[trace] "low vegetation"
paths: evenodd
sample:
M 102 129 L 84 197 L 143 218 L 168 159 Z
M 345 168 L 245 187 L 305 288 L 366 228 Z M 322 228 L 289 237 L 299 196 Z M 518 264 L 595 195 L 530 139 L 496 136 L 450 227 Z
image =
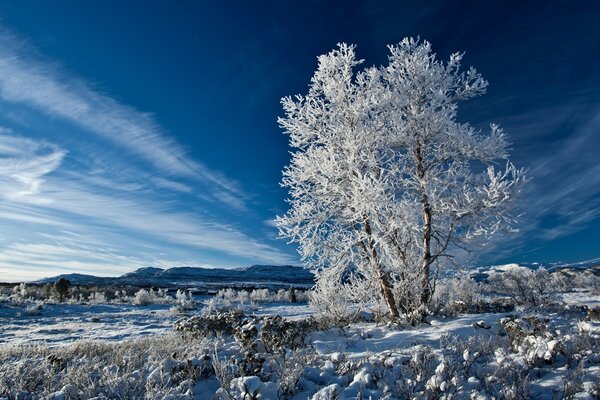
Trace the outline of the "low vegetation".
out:
M 554 398 L 599 397 L 600 359 L 600 326 L 593 322 L 571 322 L 586 317 L 579 312 L 550 319 L 528 314 L 505 317 L 490 327 L 482 324 L 466 336 L 442 335 L 437 341 L 403 346 L 389 345 L 376 353 L 355 350 L 373 339 L 372 324 L 355 325 L 342 330 L 320 320 L 287 321 L 277 316 L 259 317 L 232 311 L 200 315 L 180 320 L 171 334 L 112 343 L 100 341 L 83 341 L 57 347 L 38 345 L 0 346 L 0 396 L 11 398 L 52 399 L 109 399 L 138 398 L 167 399 L 216 398 L 220 399 L 299 398 L 328 399 L 340 398 L 431 399 L 454 398 L 495 398 L 512 399 L 533 397 L 549 383 Z M 349 351 L 341 352 L 317 345 L 328 338 Z

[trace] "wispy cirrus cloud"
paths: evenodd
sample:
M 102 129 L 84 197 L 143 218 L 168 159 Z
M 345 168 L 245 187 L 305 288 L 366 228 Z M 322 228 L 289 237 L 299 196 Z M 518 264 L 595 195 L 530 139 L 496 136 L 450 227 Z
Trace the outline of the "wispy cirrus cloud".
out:
M 541 243 L 562 238 L 587 228 L 600 218 L 600 165 L 597 161 L 597 155 L 600 151 L 600 108 L 591 105 L 589 100 L 584 96 L 574 98 L 551 109 L 537 110 L 530 110 L 525 114 L 514 115 L 512 124 L 519 127 L 517 135 L 526 138 L 520 140 L 522 147 L 515 147 L 515 151 L 522 159 L 526 159 L 529 179 L 516 204 L 519 213 L 524 213 L 516 226 L 520 231 L 503 237 L 497 237 L 485 252 L 485 257 L 499 258 L 508 258 L 527 247 L 534 253 L 538 249 L 531 243 Z M 555 134 L 560 131 L 560 140 L 538 146 L 532 138 Z
M 600 214 L 600 165 L 597 161 L 597 153 L 600 149 L 600 109 L 586 110 L 580 109 L 580 119 L 565 138 L 535 157 L 530 167 L 531 180 L 523 195 L 527 202 L 522 204 L 528 215 L 527 219 L 535 223 L 524 227 L 529 234 L 535 229 L 543 239 L 552 240 L 567 235 L 585 227 Z M 563 122 L 573 115 L 568 109 L 563 114 Z M 540 226 L 546 220 L 546 227 Z
M 111 97 L 96 90 L 82 79 L 70 76 L 53 63 L 44 60 L 36 54 L 27 43 L 6 32 L 0 32 L 0 97 L 5 101 L 22 104 L 32 107 L 49 116 L 61 118 L 81 127 L 85 130 L 113 143 L 152 165 L 158 171 L 168 176 L 180 176 L 204 183 L 211 188 L 215 201 L 227 204 L 239 209 L 244 209 L 243 200 L 246 196 L 237 182 L 226 177 L 221 173 L 210 169 L 201 162 L 189 158 L 184 148 L 166 135 L 150 114 L 141 112 L 130 106 L 120 103 Z
M 150 115 L 123 104 L 40 56 L 26 43 L 0 30 L 0 105 L 18 106 L 18 118 L 2 113 L 5 122 L 15 130 L 0 127 L 0 217 L 0 281 L 39 278 L 59 273 L 74 272 L 110 275 L 122 273 L 141 266 L 212 265 L 222 266 L 245 265 L 256 262 L 291 264 L 297 259 L 258 235 L 249 234 L 231 211 L 247 210 L 246 201 L 250 198 L 236 181 L 190 157 L 184 148 L 166 134 Z M 62 121 L 59 130 L 67 123 L 70 133 L 57 132 L 55 121 Z M 55 128 L 52 137 L 40 130 L 47 126 Z M 29 124 L 28 118 L 42 122 Z
M 112 271 L 144 265 L 156 265 L 156 252 L 126 257 L 117 254 L 130 254 L 132 242 L 117 244 L 111 252 L 96 245 L 94 249 L 78 246 L 65 250 L 64 243 L 50 244 L 43 240 L 35 241 L 31 238 L 39 236 L 46 239 L 55 235 L 30 234 L 38 227 L 49 227 L 55 230 L 71 229 L 84 237 L 99 235 L 105 238 L 113 236 L 124 237 L 135 237 L 139 248 L 146 241 L 153 247 L 168 253 L 178 253 L 171 246 L 188 248 L 184 253 L 189 254 L 192 248 L 258 262 L 289 264 L 295 262 L 294 258 L 274 247 L 244 233 L 237 227 L 216 220 L 212 217 L 181 210 L 170 202 L 165 202 L 160 193 L 146 187 L 117 182 L 101 176 L 93 176 L 68 170 L 45 176 L 56 170 L 66 152 L 55 145 L 30 139 L 0 134 L 0 182 L 5 183 L 4 190 L 0 197 L 0 220 L 29 225 L 26 243 L 11 243 L 3 249 L 0 244 L 0 264 L 13 270 L 28 266 L 35 270 L 24 275 L 41 277 L 49 274 L 48 270 L 69 269 L 92 272 L 96 265 L 98 271 Z M 171 187 L 172 183 L 166 180 L 158 186 Z M 37 155 L 41 151 L 48 151 L 47 155 Z M 108 264 L 104 266 L 99 259 L 105 260 Z M 176 187 L 180 191 L 187 191 L 183 188 Z M 189 255 L 181 259 L 189 260 Z
M 3 189 L 0 193 L 4 198 L 13 199 L 27 196 L 34 201 L 40 203 L 47 202 L 45 198 L 36 196 L 40 191 L 40 185 L 45 181 L 44 176 L 56 170 L 67 152 L 53 145 L 43 142 L 37 142 L 24 138 L 0 133 L 0 185 Z

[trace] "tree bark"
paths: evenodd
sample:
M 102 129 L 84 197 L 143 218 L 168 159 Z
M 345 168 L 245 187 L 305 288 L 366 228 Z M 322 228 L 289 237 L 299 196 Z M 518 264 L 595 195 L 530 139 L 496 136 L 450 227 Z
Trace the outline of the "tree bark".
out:
M 429 282 L 430 278 L 430 268 L 432 256 L 431 255 L 431 228 L 432 224 L 431 215 L 431 209 L 428 200 L 427 195 L 423 193 L 422 200 L 422 214 L 424 223 L 423 232 L 423 246 L 424 250 L 421 270 L 421 281 L 420 285 L 421 289 L 420 300 L 420 306 L 426 305 L 429 301 L 431 297 L 431 290 Z
M 395 322 L 399 317 L 399 313 L 396 305 L 394 296 L 391 287 L 387 273 L 386 273 L 379 267 L 377 272 L 379 276 L 380 289 L 383 297 L 389 310 L 391 319 Z
M 421 200 L 423 224 L 423 231 L 422 235 L 423 245 L 423 257 L 421 265 L 420 296 L 419 301 L 419 305 L 422 309 L 429 301 L 432 295 L 429 282 L 430 278 L 430 266 L 432 261 L 431 248 L 432 213 L 427 194 L 424 186 L 425 178 L 425 168 L 421 151 L 421 143 L 417 141 L 415 152 L 417 171 L 417 175 L 420 181 L 422 196 Z
M 394 295 L 392 289 L 388 274 L 383 269 L 379 262 L 377 251 L 371 239 L 372 232 L 368 219 L 365 223 L 365 230 L 369 238 L 368 246 L 369 256 L 372 265 L 378 277 L 381 294 L 385 301 L 389 311 L 391 319 L 395 321 L 399 318 L 399 314 Z

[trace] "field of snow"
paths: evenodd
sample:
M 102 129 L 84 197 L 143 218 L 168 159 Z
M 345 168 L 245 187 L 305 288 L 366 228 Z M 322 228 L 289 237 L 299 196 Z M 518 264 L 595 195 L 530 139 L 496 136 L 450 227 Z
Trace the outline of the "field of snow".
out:
M 170 305 L 152 305 L 143 307 L 127 304 L 102 304 L 92 305 L 50 304 L 45 306 L 35 315 L 29 315 L 18 307 L 6 307 L 0 308 L 0 318 L 3 322 L 0 326 L 0 343 L 20 344 L 35 342 L 42 342 L 58 345 L 84 339 L 120 340 L 153 334 L 170 332 L 173 322 L 180 317 L 169 311 Z
M 24 307 L 0 305 L 0 344 L 46 343 L 53 346 L 66 344 L 79 340 L 126 340 L 156 334 L 164 334 L 172 331 L 174 322 L 186 315 L 173 310 L 171 304 L 154 304 L 143 306 L 129 304 L 108 303 L 87 305 L 77 304 L 46 304 L 33 315 L 29 315 Z M 310 315 L 311 311 L 306 303 L 274 303 L 261 304 L 260 308 L 252 307 L 257 315 L 280 315 L 291 318 L 300 318 Z M 202 308 L 202 300 L 207 300 L 211 296 L 203 296 L 197 299 L 198 303 L 196 310 L 187 310 L 187 314 L 197 312 Z
M 573 291 L 561 294 L 561 306 L 506 312 L 460 314 L 452 317 L 432 316 L 418 326 L 397 326 L 365 321 L 339 325 L 318 317 L 306 302 L 270 301 L 231 303 L 235 295 L 226 296 L 217 301 L 211 296 L 196 297 L 196 309 L 178 310 L 173 303 L 140 305 L 112 302 L 89 304 L 49 303 L 31 312 L 31 304 L 0 303 L 0 399 L 115 399 L 119 398 L 178 399 L 411 399 L 415 398 L 498 399 L 518 398 L 551 399 L 561 398 L 596 399 L 600 396 L 600 322 L 585 315 L 586 307 L 600 304 L 600 296 L 587 291 Z M 211 314 L 201 313 L 212 307 Z

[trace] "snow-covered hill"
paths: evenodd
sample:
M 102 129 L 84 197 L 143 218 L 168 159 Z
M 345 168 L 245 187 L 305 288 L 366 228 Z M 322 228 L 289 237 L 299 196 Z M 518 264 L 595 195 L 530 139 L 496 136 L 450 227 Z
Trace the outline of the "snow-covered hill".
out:
M 178 267 L 166 269 L 147 267 L 116 277 L 103 277 L 81 274 L 67 274 L 41 279 L 35 283 L 51 283 L 61 278 L 67 279 L 73 284 L 100 285 L 111 285 L 172 286 L 208 286 L 212 287 L 233 286 L 252 286 L 256 287 L 273 286 L 312 286 L 315 277 L 309 270 L 299 267 L 287 265 L 282 266 L 264 265 L 254 265 L 250 267 L 230 269 L 217 268 L 213 269 L 197 267 Z
M 558 272 L 569 273 L 573 274 L 583 270 L 590 270 L 600 277 L 600 258 L 571 263 L 554 262 L 554 263 L 543 264 L 535 262 L 531 263 L 514 263 L 501 265 L 481 266 L 473 267 L 471 271 L 471 275 L 474 279 L 479 281 L 486 280 L 489 275 L 494 272 L 505 272 L 517 268 L 527 268 L 535 270 L 542 268 L 547 270 L 551 273 Z
M 191 267 L 187 266 L 166 269 L 151 267 L 144 267 L 117 277 L 100 277 L 92 275 L 78 274 L 68 274 L 45 278 L 35 283 L 51 283 L 63 277 L 69 280 L 73 284 L 96 285 L 128 285 L 151 286 L 173 286 L 226 287 L 233 286 L 272 287 L 295 286 L 312 286 L 315 277 L 311 271 L 301 267 L 286 265 L 282 266 L 272 265 L 252 265 L 254 266 L 231 269 Z M 570 274 L 585 269 L 600 275 L 600 258 L 572 263 L 514 263 L 501 265 L 483 266 L 477 266 L 470 269 L 472 277 L 479 281 L 485 280 L 493 272 L 503 272 L 515 268 L 546 269 L 551 272 L 559 271 Z

